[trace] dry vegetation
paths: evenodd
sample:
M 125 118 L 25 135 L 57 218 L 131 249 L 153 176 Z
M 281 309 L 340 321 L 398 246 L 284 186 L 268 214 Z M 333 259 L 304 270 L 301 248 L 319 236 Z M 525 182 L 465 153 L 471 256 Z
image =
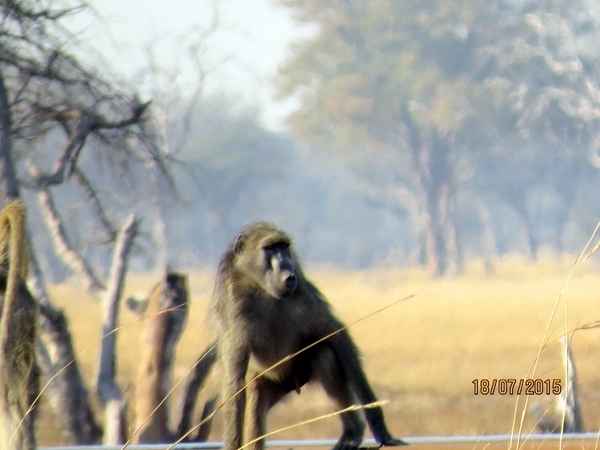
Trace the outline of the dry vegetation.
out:
M 536 374 L 531 371 L 553 309 L 574 258 L 529 265 L 517 258 L 509 258 L 501 263 L 495 276 L 486 278 L 478 265 L 469 268 L 465 274 L 455 279 L 430 280 L 423 271 L 411 269 L 383 269 L 349 273 L 330 268 L 308 267 L 307 272 L 330 300 L 337 314 L 348 324 L 394 301 L 415 294 L 413 298 L 397 304 L 353 326 L 351 332 L 362 351 L 366 370 L 380 398 L 391 402 L 384 407 L 391 430 L 398 436 L 507 434 L 513 430 L 513 418 L 517 407 L 517 430 L 524 399 L 514 396 L 474 396 L 472 380 L 486 378 L 564 378 L 559 338 L 562 333 L 600 319 L 600 276 L 597 262 L 589 261 L 579 268 L 569 283 L 550 327 L 549 341 L 543 350 Z M 54 286 L 52 295 L 68 315 L 87 378 L 92 378 L 98 350 L 97 342 L 100 334 L 100 305 L 81 292 L 66 286 Z M 585 428 L 589 431 L 600 430 L 600 377 L 597 372 L 600 329 L 578 330 L 573 337 L 573 352 L 578 373 Z M 211 340 L 204 324 L 204 313 L 212 288 L 212 273 L 190 274 L 192 301 L 189 321 L 177 354 L 176 381 L 183 377 L 199 353 Z M 322 393 L 308 387 L 300 397 L 294 394 L 271 414 L 271 429 L 332 412 Z M 124 310 L 119 338 L 119 374 L 130 395 L 137 368 L 140 324 L 132 313 Z M 338 420 L 334 418 L 279 434 L 273 438 L 335 438 L 339 432 Z M 61 440 L 45 406 L 39 432 L 41 445 L 59 444 Z M 126 295 L 150 288 L 156 280 L 147 275 L 129 276 Z M 548 408 L 554 398 L 547 396 L 531 396 L 528 401 Z M 218 375 L 214 374 L 203 395 L 208 396 L 217 390 Z M 524 421 L 523 433 L 534 431 L 534 420 L 529 414 Z M 218 419 L 211 440 L 220 439 Z

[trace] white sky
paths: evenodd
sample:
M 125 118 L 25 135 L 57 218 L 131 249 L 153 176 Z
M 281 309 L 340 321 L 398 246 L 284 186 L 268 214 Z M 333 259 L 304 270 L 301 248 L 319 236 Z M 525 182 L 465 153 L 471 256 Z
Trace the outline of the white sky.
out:
M 240 98 L 240 103 L 246 105 L 256 105 L 264 111 L 263 120 L 269 127 L 280 128 L 281 117 L 291 105 L 278 105 L 273 102 L 270 81 L 280 63 L 287 56 L 287 47 L 291 39 L 302 35 L 301 29 L 295 26 L 285 8 L 275 5 L 275 0 L 223 0 L 218 2 L 219 20 L 218 30 L 210 39 L 207 54 L 203 58 L 215 69 L 208 81 L 206 89 L 222 91 Z M 105 22 L 79 15 L 73 23 L 73 29 L 82 31 L 82 39 L 96 48 L 109 61 L 115 61 L 116 71 L 128 75 L 142 66 L 144 46 L 155 40 L 160 40 L 159 64 L 177 68 L 178 60 L 174 55 L 178 45 L 178 38 L 187 30 L 197 27 L 206 28 L 211 21 L 213 8 L 213 0 L 89 0 L 92 6 Z

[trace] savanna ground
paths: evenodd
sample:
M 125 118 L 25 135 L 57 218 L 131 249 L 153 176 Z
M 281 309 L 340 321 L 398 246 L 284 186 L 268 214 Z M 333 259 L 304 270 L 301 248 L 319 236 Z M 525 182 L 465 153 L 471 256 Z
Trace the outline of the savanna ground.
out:
M 422 269 L 383 269 L 349 272 L 327 267 L 307 267 L 306 272 L 329 299 L 337 315 L 348 324 L 397 300 L 415 295 L 351 326 L 350 331 L 362 351 L 365 369 L 379 398 L 390 401 L 384 408 L 390 430 L 398 437 L 508 434 L 519 431 L 526 396 L 506 395 L 473 395 L 473 379 L 564 379 L 564 369 L 559 338 L 562 333 L 600 320 L 600 265 L 596 256 L 580 265 L 568 283 L 549 328 L 548 342 L 542 351 L 536 373 L 532 370 L 554 308 L 575 258 L 545 258 L 533 266 L 516 257 L 507 258 L 500 263 L 494 276 L 485 276 L 479 264 L 473 264 L 462 276 L 452 279 L 430 280 Z M 99 347 L 101 312 L 99 303 L 80 291 L 65 285 L 52 286 L 51 293 L 57 304 L 66 310 L 86 379 L 92 380 Z M 572 349 L 578 375 L 580 399 L 586 432 L 600 430 L 600 375 L 598 371 L 600 348 L 600 328 L 575 331 L 572 337 Z M 201 351 L 212 339 L 204 323 L 205 310 L 212 290 L 212 272 L 189 273 L 191 301 L 188 323 L 177 350 L 175 382 L 183 378 Z M 273 430 L 331 412 L 331 406 L 318 388 L 303 388 L 301 396 L 294 394 L 271 413 L 269 429 Z M 132 395 L 137 370 L 141 324 L 133 313 L 123 309 L 118 340 L 119 352 L 118 373 L 127 395 Z M 305 439 L 334 438 L 339 435 L 339 422 L 336 417 L 273 435 L 271 439 Z M 44 405 L 38 427 L 39 443 L 44 446 L 63 443 L 55 421 Z M 126 295 L 151 289 L 157 278 L 148 275 L 129 275 Z M 218 368 L 212 375 L 200 398 L 201 403 L 218 390 Z M 552 409 L 552 395 L 529 396 L 529 404 Z M 521 434 L 535 432 L 535 417 L 528 413 L 523 420 Z M 482 441 L 481 445 L 467 444 L 462 448 L 506 448 L 506 444 L 489 446 Z M 218 415 L 210 440 L 220 440 L 220 419 Z M 541 443 L 532 444 L 523 448 L 541 448 Z M 177 401 L 181 392 L 176 390 L 173 401 Z M 558 448 L 558 443 L 553 444 L 542 448 Z M 571 448 L 584 448 L 579 442 Z

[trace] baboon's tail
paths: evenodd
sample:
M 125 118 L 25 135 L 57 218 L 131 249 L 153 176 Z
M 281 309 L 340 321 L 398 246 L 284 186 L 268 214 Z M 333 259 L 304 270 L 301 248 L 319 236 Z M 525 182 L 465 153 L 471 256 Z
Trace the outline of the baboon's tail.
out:
M 194 368 L 185 387 L 184 391 L 183 404 L 181 410 L 181 415 L 179 424 L 177 428 L 177 438 L 181 438 L 190 432 L 193 415 L 199 392 L 202 388 L 216 361 L 217 353 L 217 342 L 214 342 L 205 349 L 195 363 Z

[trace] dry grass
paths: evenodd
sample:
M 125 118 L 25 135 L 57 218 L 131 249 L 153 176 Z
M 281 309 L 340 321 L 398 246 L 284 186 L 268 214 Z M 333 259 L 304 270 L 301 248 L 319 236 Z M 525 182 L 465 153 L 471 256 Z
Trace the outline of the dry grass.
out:
M 557 261 L 548 257 L 545 262 L 530 266 L 518 258 L 510 258 L 502 262 L 494 277 L 485 277 L 476 263 L 457 279 L 430 280 L 423 271 L 414 269 L 373 270 L 350 273 L 323 267 L 308 267 L 307 272 L 330 300 L 337 315 L 346 322 L 351 322 L 387 304 L 411 294 L 415 296 L 353 326 L 351 332 L 362 351 L 366 371 L 379 398 L 391 400 L 384 408 L 390 429 L 398 436 L 503 434 L 511 432 L 517 396 L 474 396 L 472 380 L 487 378 L 563 378 L 563 367 L 558 338 L 563 332 L 600 319 L 598 266 L 591 260 L 578 270 L 569 284 L 550 329 L 549 342 L 543 350 L 536 375 L 530 371 L 557 298 L 573 260 Z M 585 428 L 589 431 L 600 429 L 600 376 L 597 372 L 600 328 L 576 332 L 573 338 L 573 353 L 578 373 Z M 192 299 L 189 321 L 177 354 L 176 380 L 182 378 L 201 351 L 211 340 L 204 324 L 204 313 L 212 287 L 212 273 L 195 273 L 189 276 Z M 82 350 L 99 339 L 101 313 L 99 304 L 81 292 L 66 286 L 54 286 L 51 292 L 57 304 L 66 309 L 78 349 Z M 318 389 L 308 388 L 299 396 L 294 394 L 271 415 L 270 430 L 331 412 L 330 406 Z M 125 326 L 119 334 L 119 377 L 130 393 L 136 373 L 140 324 L 132 313 L 124 310 L 121 321 Z M 279 434 L 273 438 L 333 438 L 339 434 L 338 420 L 334 418 Z M 47 445 L 62 442 L 46 412 L 39 426 L 40 444 Z M 98 349 L 96 345 L 80 356 L 86 379 L 92 380 Z M 145 274 L 129 277 L 127 293 L 150 288 L 155 281 Z M 553 398 L 534 395 L 529 401 L 547 407 Z M 218 376 L 216 372 L 205 390 L 206 397 L 217 389 Z M 526 433 L 533 431 L 535 421 L 527 416 L 522 430 Z M 211 439 L 218 439 L 220 435 L 218 419 Z M 565 308 L 568 304 L 568 320 L 565 324 Z

